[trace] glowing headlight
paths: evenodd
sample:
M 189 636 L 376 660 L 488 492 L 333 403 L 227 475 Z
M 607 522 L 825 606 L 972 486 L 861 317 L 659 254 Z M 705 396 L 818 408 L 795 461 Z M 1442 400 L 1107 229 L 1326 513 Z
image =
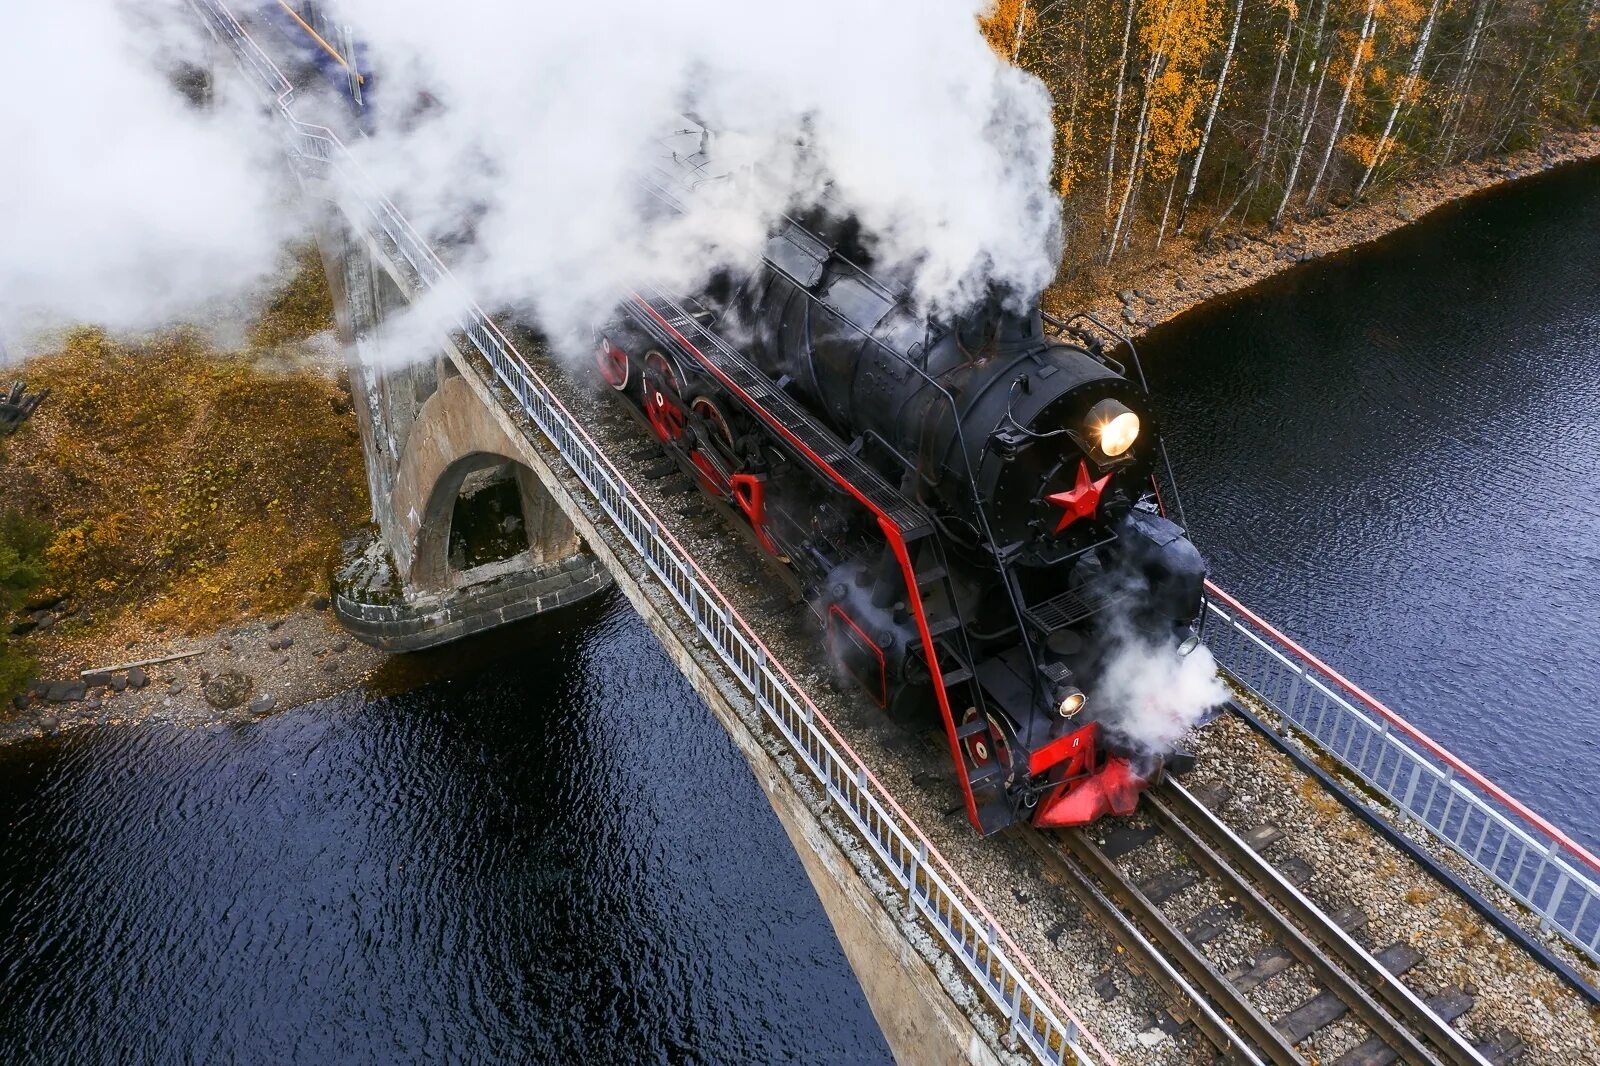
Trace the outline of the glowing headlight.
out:
M 1141 428 L 1140 416 L 1115 399 L 1107 399 L 1099 402 L 1090 410 L 1088 423 L 1102 452 L 1108 457 L 1115 458 L 1125 454 L 1137 439 Z
M 1081 711 L 1086 701 L 1086 696 L 1082 691 L 1074 687 L 1069 689 L 1067 693 L 1058 705 L 1058 712 L 1062 718 L 1071 718 Z

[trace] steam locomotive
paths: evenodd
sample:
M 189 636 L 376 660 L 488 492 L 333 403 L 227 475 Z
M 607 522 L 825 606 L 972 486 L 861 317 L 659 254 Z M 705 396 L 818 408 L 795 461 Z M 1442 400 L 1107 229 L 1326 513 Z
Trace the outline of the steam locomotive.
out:
M 857 227 L 848 218 L 821 211 L 787 220 L 770 236 L 761 265 L 743 277 L 722 274 L 693 299 L 641 287 L 596 334 L 595 354 L 604 381 L 635 407 L 687 474 L 745 525 L 763 551 L 793 574 L 819 618 L 835 667 L 896 721 L 943 726 L 972 823 L 985 835 L 1022 819 L 1046 827 L 1078 825 L 1133 810 L 1139 792 L 1183 753 L 1142 751 L 1120 724 L 1132 709 L 1098 697 L 1111 657 L 1133 640 L 1184 655 L 1197 647 L 1206 564 L 1181 527 L 1162 515 L 1154 474 L 1164 455 L 1145 391 L 1090 336 L 1034 309 L 1018 314 L 997 297 L 947 323 L 918 315 L 904 291 L 870 272 Z M 651 191 L 669 209 L 679 208 L 714 166 L 710 131 L 696 126 L 665 139 Z
M 843 210 L 785 219 L 770 237 L 760 266 L 740 277 L 723 272 L 693 298 L 641 285 L 595 333 L 595 355 L 603 380 L 639 413 L 671 456 L 803 590 L 820 621 L 827 653 L 840 674 L 899 723 L 942 726 L 971 823 L 985 836 L 1018 821 L 1060 828 L 1133 812 L 1139 791 L 1189 757 L 1181 751 L 1148 749 L 1124 725 L 1133 709 L 1107 689 L 1108 667 L 1131 644 L 1185 655 L 1198 647 L 1205 563 L 1180 526 L 1164 517 L 1154 475 L 1165 454 L 1145 390 L 1089 335 L 1034 308 L 1019 315 L 998 297 L 948 322 L 921 316 L 892 277 L 875 276 L 857 227 Z M 306 62 L 342 88 L 362 129 L 371 129 L 370 89 L 355 39 L 328 18 L 325 3 L 275 1 L 259 8 L 299 41 Z M 721 180 L 710 131 L 696 121 L 664 139 L 644 191 L 660 212 L 681 211 L 703 185 Z

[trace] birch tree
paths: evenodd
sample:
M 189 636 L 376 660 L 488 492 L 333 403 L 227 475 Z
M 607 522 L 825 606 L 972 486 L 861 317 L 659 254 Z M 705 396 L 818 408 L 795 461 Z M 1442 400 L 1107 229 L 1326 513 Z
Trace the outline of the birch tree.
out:
M 1307 86 L 1302 127 L 1299 141 L 1284 188 L 1282 199 L 1271 220 L 1271 226 L 1275 229 L 1279 227 L 1293 192 L 1320 103 L 1322 88 L 1325 80 L 1327 65 L 1321 53 L 1321 42 L 1325 26 L 1328 4 L 1323 3 L 1312 51 L 1319 69 L 1315 87 Z
M 1105 216 L 1109 221 L 1114 185 L 1118 136 L 1135 8 L 1135 0 L 1127 0 L 1122 48 L 1112 112 L 1112 120 L 1106 169 L 1106 180 L 1104 210 Z
M 1492 0 L 1477 0 L 1462 61 L 1453 80 L 1447 101 L 1447 111 L 1445 121 L 1441 124 L 1442 159 L 1450 162 L 1466 105 L 1472 74 L 1475 68 L 1484 26 Z
M 1394 103 L 1367 168 L 1353 195 L 1359 199 L 1367 188 L 1375 171 L 1382 161 L 1389 143 L 1398 115 L 1413 93 L 1443 0 L 1433 0 L 1420 34 L 1400 92 L 1395 97 Z
M 1368 0 L 1365 15 L 1359 37 L 1353 52 L 1350 69 L 1347 76 L 1324 152 L 1315 177 L 1306 195 L 1305 206 L 1310 207 L 1314 202 L 1325 175 L 1342 128 L 1344 117 L 1351 93 L 1365 58 L 1366 50 L 1374 28 L 1376 0 Z
M 1224 92 L 1227 78 L 1232 62 L 1243 14 L 1244 0 L 1237 0 L 1233 15 L 1233 24 L 1198 147 L 1196 151 L 1185 194 L 1180 206 L 1175 232 L 1182 234 L 1189 206 L 1198 184 L 1201 168 Z M 1164 209 L 1160 233 L 1164 233 L 1166 222 L 1166 211 Z M 1158 234 L 1157 247 L 1162 238 Z M 1170 193 L 1167 201 L 1170 209 Z

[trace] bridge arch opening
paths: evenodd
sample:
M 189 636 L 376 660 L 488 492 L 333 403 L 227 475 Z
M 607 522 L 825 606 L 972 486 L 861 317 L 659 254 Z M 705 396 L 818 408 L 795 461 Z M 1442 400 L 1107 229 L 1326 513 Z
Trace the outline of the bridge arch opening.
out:
M 575 532 L 530 468 L 514 458 L 494 452 L 477 452 L 462 456 L 445 467 L 430 491 L 418 534 L 411 576 L 418 587 L 441 589 L 472 584 L 518 570 L 566 559 L 582 546 Z

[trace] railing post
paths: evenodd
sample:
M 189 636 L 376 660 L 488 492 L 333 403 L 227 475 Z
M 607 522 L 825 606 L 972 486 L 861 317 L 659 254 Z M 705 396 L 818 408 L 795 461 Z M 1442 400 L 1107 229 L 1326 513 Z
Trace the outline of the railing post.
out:
M 914 921 L 918 913 L 918 909 L 915 903 L 917 876 L 920 869 L 925 865 L 927 858 L 927 846 L 925 841 L 919 838 L 916 849 L 912 855 L 907 878 L 904 917 L 909 921 Z
M 1020 1046 L 1019 1034 L 1020 1030 L 1019 1024 L 1021 1011 L 1021 982 L 1015 980 L 1008 1010 L 1009 1018 L 1008 1030 L 1002 1040 L 1002 1044 L 1009 1050 L 1015 1052 Z

